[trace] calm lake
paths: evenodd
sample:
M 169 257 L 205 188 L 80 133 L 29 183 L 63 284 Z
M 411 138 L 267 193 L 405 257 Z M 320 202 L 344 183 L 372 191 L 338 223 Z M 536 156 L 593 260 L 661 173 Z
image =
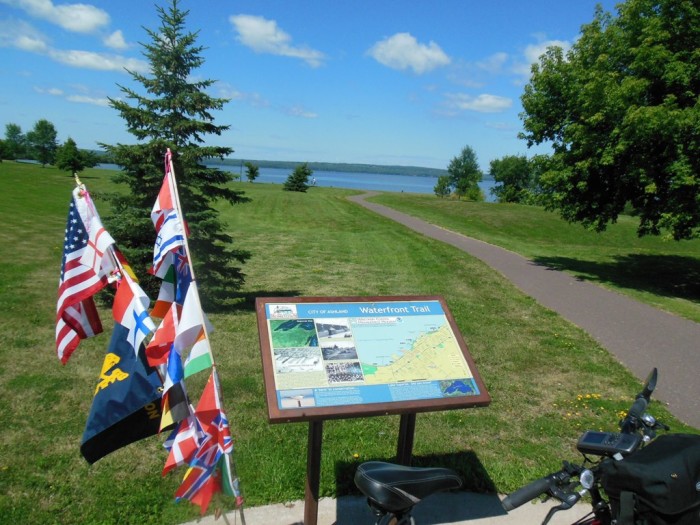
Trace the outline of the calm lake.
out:
M 315 180 L 317 186 L 380 191 L 420 193 L 433 194 L 438 178 L 430 176 L 414 176 L 353 172 L 320 171 L 314 170 L 312 176 Z M 255 182 L 283 184 L 291 173 L 291 169 L 271 168 L 260 168 L 258 177 Z M 487 201 L 492 202 L 493 200 L 490 190 L 496 183 L 492 180 L 484 180 L 479 185 L 485 195 Z M 224 166 L 223 169 L 236 175 L 240 175 L 240 168 L 231 166 Z M 243 169 L 242 182 L 248 183 Z
M 317 186 L 365 190 L 433 194 L 438 178 L 430 176 L 414 176 L 370 173 L 326 171 L 314 170 L 312 175 Z M 261 167 L 259 171 L 259 176 L 255 182 L 264 183 L 283 184 L 292 172 L 292 169 L 274 168 L 267 168 Z M 496 183 L 492 180 L 484 180 L 479 185 L 483 192 L 487 202 L 495 202 L 490 190 Z M 237 166 L 224 166 L 216 165 L 222 170 L 231 172 L 233 177 L 239 177 L 241 173 L 241 168 Z M 120 169 L 115 164 L 99 164 L 98 167 L 106 169 Z M 241 183 L 248 184 L 244 169 L 241 178 Z

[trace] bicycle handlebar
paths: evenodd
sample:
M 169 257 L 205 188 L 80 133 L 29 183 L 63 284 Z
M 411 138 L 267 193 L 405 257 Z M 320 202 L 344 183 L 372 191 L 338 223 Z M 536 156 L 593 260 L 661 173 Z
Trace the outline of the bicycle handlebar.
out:
M 510 511 L 537 497 L 550 491 L 560 478 L 562 474 L 562 470 L 534 481 L 530 483 L 510 494 L 501 502 L 506 511 Z

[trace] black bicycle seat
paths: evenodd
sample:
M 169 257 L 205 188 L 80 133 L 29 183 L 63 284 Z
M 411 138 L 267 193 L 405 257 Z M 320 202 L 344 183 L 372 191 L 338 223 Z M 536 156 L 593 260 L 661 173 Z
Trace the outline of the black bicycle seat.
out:
M 354 479 L 356 485 L 374 506 L 389 512 L 396 513 L 406 511 L 423 499 L 434 493 L 446 490 L 459 489 L 462 485 L 462 479 L 452 470 L 445 468 L 432 468 L 410 467 L 377 461 L 364 462 L 358 467 Z

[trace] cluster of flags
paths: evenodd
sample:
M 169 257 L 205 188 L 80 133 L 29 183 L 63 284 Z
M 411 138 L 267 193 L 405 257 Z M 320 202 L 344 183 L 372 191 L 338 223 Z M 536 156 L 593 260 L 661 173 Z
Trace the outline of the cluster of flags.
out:
M 67 222 L 57 304 L 56 343 L 58 358 L 65 364 L 82 339 L 101 333 L 102 326 L 92 297 L 110 283 L 116 288 L 113 306 L 114 330 L 95 391 L 81 446 L 81 452 L 88 462 L 93 463 L 111 452 L 145 437 L 172 429 L 164 444 L 169 453 L 162 475 L 180 466 L 187 467 L 182 483 L 175 495 L 176 500 L 186 499 L 200 506 L 202 515 L 206 512 L 213 494 L 220 492 L 236 497 L 237 507 L 243 503 L 232 461 L 233 445 L 228 421 L 222 407 L 220 385 L 208 337 L 213 329 L 202 309 L 187 242 L 187 229 L 179 203 L 171 153 L 168 148 L 165 158 L 165 178 L 151 214 L 156 234 L 151 272 L 162 280 L 158 298 L 149 313 L 150 299 L 141 288 L 133 272 L 102 223 L 86 188 L 80 184 L 73 192 Z M 209 370 L 209 379 L 195 408 L 190 402 L 185 385 L 186 377 Z

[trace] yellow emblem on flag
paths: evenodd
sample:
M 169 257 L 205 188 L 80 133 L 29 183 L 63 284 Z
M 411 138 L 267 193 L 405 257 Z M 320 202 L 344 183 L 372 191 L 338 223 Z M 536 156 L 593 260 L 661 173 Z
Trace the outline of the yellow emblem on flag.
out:
M 107 353 L 102 368 L 100 375 L 100 380 L 95 390 L 95 396 L 101 390 L 103 390 L 111 384 L 117 381 L 122 381 L 129 377 L 128 373 L 124 372 L 119 368 L 115 368 L 120 361 L 121 360 L 119 356 L 113 353 Z

